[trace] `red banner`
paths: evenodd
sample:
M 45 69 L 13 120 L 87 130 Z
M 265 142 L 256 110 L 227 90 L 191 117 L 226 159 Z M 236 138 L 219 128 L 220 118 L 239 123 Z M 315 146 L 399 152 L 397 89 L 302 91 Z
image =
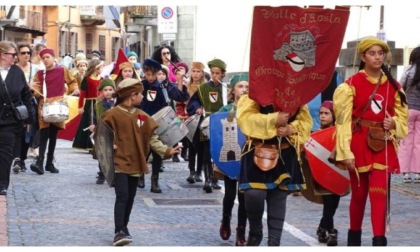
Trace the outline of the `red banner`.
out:
M 329 85 L 340 51 L 349 16 L 349 8 L 345 7 L 333 9 L 311 8 L 302 8 L 294 6 L 273 7 L 263 6 L 256 6 L 254 9 L 251 42 L 250 68 L 249 75 L 250 79 L 249 96 L 262 106 L 273 104 L 276 111 L 284 111 L 293 113 L 301 106 L 307 103 Z

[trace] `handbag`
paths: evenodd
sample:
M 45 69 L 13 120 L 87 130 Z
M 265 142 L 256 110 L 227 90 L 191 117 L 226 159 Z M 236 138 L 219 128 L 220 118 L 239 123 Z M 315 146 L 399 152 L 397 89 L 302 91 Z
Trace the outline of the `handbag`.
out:
M 22 103 L 16 106 L 13 103 L 10 95 L 5 81 L 1 78 L 1 79 L 3 83 L 8 97 L 10 102 L 11 107 L 13 108 L 13 112 L 14 116 L 17 121 L 23 121 L 29 118 L 27 107 Z
M 278 149 L 276 145 L 262 144 L 261 145 L 255 146 L 254 157 L 254 162 L 260 170 L 264 171 L 268 171 L 273 169 L 277 164 L 279 158 L 279 154 Z
M 368 134 L 367 143 L 368 145 L 373 151 L 378 152 L 384 149 L 386 145 L 386 141 L 389 140 L 388 135 L 384 128 L 374 127 L 369 127 L 368 130 Z
M 27 108 L 24 104 L 19 104 L 21 105 L 14 106 L 13 108 L 15 119 L 19 121 L 23 121 L 29 118 L 29 116 Z

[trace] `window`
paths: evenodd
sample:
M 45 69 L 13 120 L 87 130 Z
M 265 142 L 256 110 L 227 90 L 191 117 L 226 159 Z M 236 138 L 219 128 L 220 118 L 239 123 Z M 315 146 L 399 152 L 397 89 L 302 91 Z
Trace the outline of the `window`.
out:
M 105 54 L 106 46 L 106 37 L 103 35 L 99 35 L 99 51 L 101 52 L 102 58 L 103 59 L 107 58 L 106 57 L 106 52 Z
M 76 32 L 71 32 L 71 38 L 70 51 L 71 55 L 75 55 L 76 51 L 77 49 L 78 51 L 78 33 Z
M 91 33 L 86 33 L 85 39 L 86 43 L 86 54 L 87 56 L 91 54 L 93 49 L 92 50 L 93 42 L 93 37 Z
M 60 37 L 59 50 L 59 54 L 58 56 L 64 55 L 66 54 L 67 44 L 68 39 L 67 41 L 68 32 L 64 31 L 60 31 Z

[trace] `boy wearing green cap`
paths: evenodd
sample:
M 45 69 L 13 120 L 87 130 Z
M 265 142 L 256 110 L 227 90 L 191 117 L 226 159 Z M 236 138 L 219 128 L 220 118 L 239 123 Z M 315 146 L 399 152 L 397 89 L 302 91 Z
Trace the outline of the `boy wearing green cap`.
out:
M 106 78 L 108 79 L 103 79 L 98 87 L 100 93 L 98 97 L 96 102 L 94 111 L 93 124 L 89 128 L 90 132 L 94 132 L 97 122 L 105 112 L 113 107 L 115 103 L 113 96 L 115 92 L 115 83 L 112 79 Z M 103 184 L 105 180 L 105 177 L 99 164 L 99 170 L 97 178 L 96 184 Z M 94 153 L 94 157 L 96 160 L 95 150 Z
M 223 88 L 222 80 L 225 76 L 226 70 L 226 63 L 219 59 L 215 59 L 208 62 L 208 66 L 211 74 L 211 80 L 198 86 L 197 90 L 190 99 L 187 105 L 187 112 L 189 116 L 196 114 L 201 115 L 199 126 L 204 119 L 212 113 L 216 112 L 224 105 Z M 210 145 L 208 137 L 200 132 L 197 133 L 200 134 L 200 139 L 201 143 L 196 145 L 197 152 L 203 153 L 203 169 L 205 176 L 205 183 L 203 189 L 207 193 L 211 193 L 212 189 L 222 189 L 218 184 L 216 179 L 213 179 L 213 169 L 210 154 Z

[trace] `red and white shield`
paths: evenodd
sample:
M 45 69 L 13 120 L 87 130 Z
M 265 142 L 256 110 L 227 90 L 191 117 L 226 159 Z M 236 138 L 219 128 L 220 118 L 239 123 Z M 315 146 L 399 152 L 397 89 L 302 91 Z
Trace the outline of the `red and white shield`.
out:
M 347 193 L 350 182 L 349 174 L 347 170 L 343 170 L 332 164 L 327 160 L 335 146 L 335 131 L 336 127 L 334 126 L 323 130 L 315 131 L 305 144 L 306 157 L 308 161 L 313 177 L 320 185 L 332 192 L 339 195 L 344 195 Z
M 156 99 L 157 91 L 155 90 L 148 90 L 147 93 L 147 100 L 150 101 L 154 101 Z
M 214 103 L 217 102 L 218 98 L 218 92 L 209 92 L 209 98 L 210 102 Z

